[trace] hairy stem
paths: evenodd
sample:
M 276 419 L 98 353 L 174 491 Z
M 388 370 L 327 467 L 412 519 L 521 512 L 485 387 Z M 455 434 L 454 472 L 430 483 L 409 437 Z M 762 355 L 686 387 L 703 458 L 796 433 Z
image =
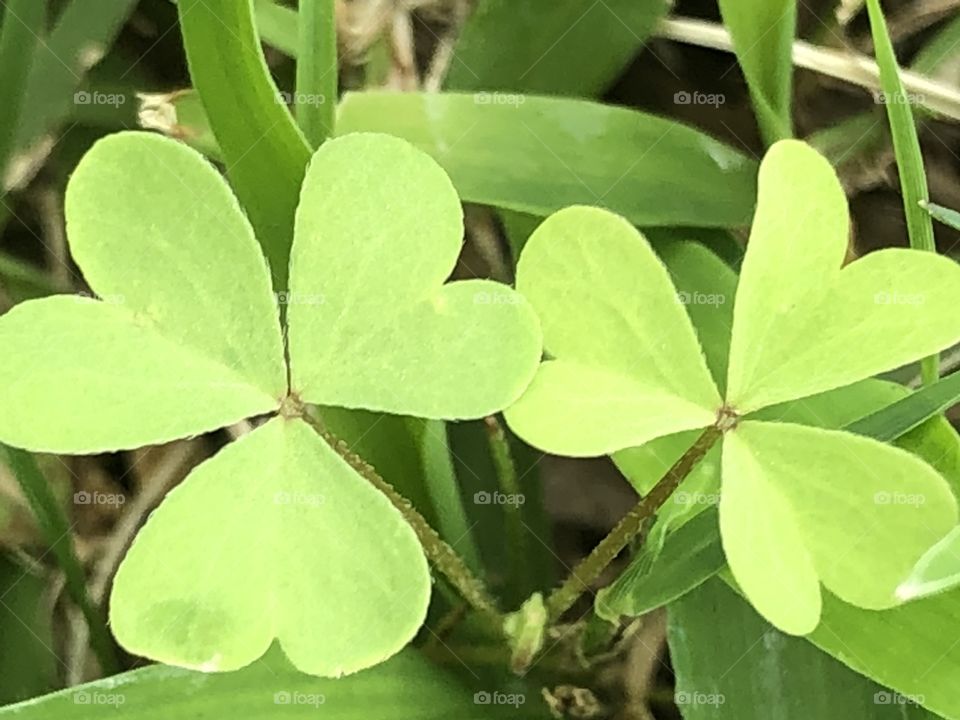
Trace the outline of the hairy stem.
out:
M 548 598 L 546 602 L 550 622 L 557 622 L 576 601 L 583 592 L 589 588 L 616 557 L 642 529 L 646 520 L 654 515 L 687 476 L 721 437 L 724 430 L 715 425 L 707 428 L 697 440 L 657 483 L 620 521 L 586 558 L 575 567 L 569 576 Z
M 409 500 L 404 497 L 369 464 L 351 450 L 347 444 L 327 431 L 319 420 L 304 411 L 302 417 L 323 439 L 341 455 L 348 464 L 388 498 L 393 505 L 404 517 L 417 535 L 426 555 L 435 568 L 448 580 L 470 606 L 479 612 L 496 620 L 496 626 L 500 626 L 500 614 L 484 583 L 474 574 L 460 555 L 441 538 Z

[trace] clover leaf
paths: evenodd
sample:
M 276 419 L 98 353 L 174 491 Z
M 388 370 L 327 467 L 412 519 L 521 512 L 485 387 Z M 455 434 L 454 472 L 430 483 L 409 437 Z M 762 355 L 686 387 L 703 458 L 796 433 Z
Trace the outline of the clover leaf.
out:
M 577 207 L 563 210 L 548 218 L 531 237 L 519 262 L 517 286 L 541 317 L 547 356 L 528 391 L 505 414 L 514 432 L 543 451 L 574 456 L 601 455 L 683 431 L 714 427 L 722 431 L 720 522 L 724 551 L 736 581 L 760 613 L 785 632 L 805 635 L 819 623 L 822 585 L 848 603 L 881 610 L 898 604 L 896 590 L 922 553 L 957 524 L 957 504 L 947 483 L 934 469 L 906 451 L 844 432 L 756 418 L 757 411 L 846 385 L 946 348 L 960 340 L 960 267 L 946 257 L 910 250 L 882 249 L 844 267 L 850 220 L 843 191 L 830 164 L 802 141 L 784 141 L 773 145 L 760 167 L 758 204 L 736 295 L 724 400 L 712 379 L 684 305 L 698 302 L 696 295 L 678 294 L 644 237 L 624 221 L 601 209 Z
M 353 135 L 330 141 L 315 154 L 303 185 L 292 252 L 291 291 L 278 296 L 288 307 L 289 385 L 277 296 L 272 293 L 269 270 L 245 216 L 224 180 L 199 154 L 174 141 L 143 133 L 123 133 L 103 139 L 82 159 L 67 188 L 66 209 L 69 244 L 75 260 L 98 299 L 61 296 L 20 304 L 0 320 L 0 344 L 5 352 L 0 385 L 8 410 L 0 418 L 0 441 L 35 451 L 87 453 L 133 448 L 211 431 L 257 415 L 273 416 L 196 468 L 163 502 L 139 533 L 116 575 L 110 603 L 111 628 L 128 650 L 170 664 L 212 670 L 234 670 L 259 658 L 276 639 L 297 667 L 315 675 L 339 676 L 380 662 L 408 643 L 425 617 L 431 582 L 423 550 L 401 513 L 303 419 L 303 403 L 311 402 L 444 419 L 480 417 L 506 406 L 521 394 L 540 362 L 540 330 L 534 313 L 511 288 L 485 281 L 443 283 L 456 261 L 463 235 L 460 203 L 448 179 L 433 161 L 403 141 L 380 135 Z

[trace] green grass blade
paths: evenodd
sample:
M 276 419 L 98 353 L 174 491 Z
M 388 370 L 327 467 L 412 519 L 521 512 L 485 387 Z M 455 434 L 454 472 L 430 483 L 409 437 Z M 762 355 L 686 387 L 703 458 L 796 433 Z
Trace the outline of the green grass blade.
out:
M 607 0 L 595 3 L 575 0 L 485 0 L 476 4 L 476 9 L 461 31 L 450 66 L 446 87 L 460 91 L 492 90 L 563 95 L 594 96 L 601 94 L 627 66 L 669 7 L 665 0 Z
M 11 156 L 15 150 L 16 134 L 33 56 L 40 36 L 44 31 L 46 4 L 43 0 L 9 0 L 4 4 L 3 23 L 0 29 L 0 77 L 4 78 L 0 89 L 0 179 L 4 174 Z M 0 185 L 0 196 L 4 195 L 4 188 Z
M 960 14 L 941 28 L 928 43 L 916 54 L 911 65 L 911 70 L 926 75 L 934 75 L 942 64 L 960 51 Z
M 82 82 L 86 73 L 95 65 L 111 45 L 136 4 L 136 0 L 103 0 L 93 3 L 83 0 L 72 0 L 61 12 L 54 27 L 45 41 L 37 48 L 32 62 L 25 101 L 19 125 L 16 146 L 20 151 L 30 148 L 65 120 L 76 107 L 74 93 Z
M 299 16 L 299 51 L 297 61 L 295 107 L 297 120 L 308 142 L 314 147 L 318 147 L 333 134 L 338 86 L 337 41 L 334 0 L 301 0 Z
M 936 252 L 931 218 L 920 204 L 929 201 L 929 195 L 921 150 L 911 103 L 900 78 L 898 64 L 879 0 L 867 0 L 867 5 L 880 75 L 899 173 L 904 206 L 911 247 L 926 251 Z M 939 375 L 939 358 L 935 355 L 922 360 L 921 367 L 924 384 L 934 383 Z
M 792 80 L 792 46 L 796 30 L 797 8 L 796 0 L 720 0 L 719 4 L 724 23 L 730 32 L 737 58 L 748 84 L 761 134 L 768 145 L 793 135 L 791 112 Z
M 932 203 L 925 202 L 920 205 L 929 213 L 931 217 L 939 222 L 952 228 L 960 230 L 960 212 Z
M 252 0 L 180 0 L 178 7 L 192 80 L 200 95 L 224 159 L 233 188 L 250 218 L 271 267 L 275 290 L 280 291 L 286 288 L 289 253 L 292 242 L 294 214 L 304 173 L 311 154 L 310 148 L 283 102 L 266 66 L 255 25 Z
M 748 223 L 756 202 L 756 164 L 752 159 L 684 124 L 642 112 L 580 100 L 553 97 L 501 95 L 496 102 L 493 94 L 357 92 L 347 93 L 338 111 L 337 132 L 382 132 L 405 138 L 433 156 L 446 170 L 463 200 L 544 216 L 570 205 L 601 205 L 640 226 L 732 227 Z M 505 157 L 510 159 L 510 173 L 498 172 Z
M 845 429 L 850 432 L 874 438 L 883 442 L 891 442 L 915 428 L 930 418 L 943 412 L 960 402 L 960 371 L 957 371 L 933 384 L 929 385 L 890 405 L 849 425 Z
M 255 0 L 255 16 L 259 32 L 263 41 L 290 56 L 296 59 L 299 49 L 298 12 L 294 9 L 278 4 L 272 0 Z
M 35 459 L 30 453 L 12 447 L 0 446 L 0 459 L 5 460 L 29 504 L 40 528 L 66 578 L 66 586 L 71 598 L 81 610 L 89 627 L 91 645 L 105 674 L 112 674 L 119 671 L 114 645 L 103 616 L 93 603 L 87 592 L 85 574 L 74 550 L 70 527 Z

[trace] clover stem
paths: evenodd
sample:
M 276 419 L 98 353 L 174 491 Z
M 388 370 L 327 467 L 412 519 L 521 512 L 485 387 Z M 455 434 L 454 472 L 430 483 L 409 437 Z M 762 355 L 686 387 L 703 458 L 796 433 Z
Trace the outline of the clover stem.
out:
M 555 624 L 569 610 L 584 591 L 589 589 L 599 576 L 642 529 L 647 519 L 653 516 L 720 438 L 724 431 L 718 424 L 707 428 L 687 451 L 676 462 L 657 483 L 618 523 L 590 554 L 573 569 L 568 577 L 548 598 L 546 602 L 550 622 Z
M 531 577 L 527 562 L 528 558 L 526 534 L 523 527 L 522 500 L 517 470 L 506 434 L 502 425 L 495 416 L 490 416 L 485 419 L 485 424 L 491 456 L 499 485 L 506 498 L 503 505 L 509 549 L 512 562 L 512 579 L 519 591 L 523 593 L 525 581 Z
M 438 571 L 445 576 L 472 608 L 494 620 L 495 626 L 499 628 L 501 624 L 500 614 L 484 583 L 471 571 L 464 560 L 450 545 L 446 543 L 414 506 L 377 472 L 373 467 L 351 450 L 348 445 L 325 429 L 320 421 L 306 411 L 302 417 L 351 467 L 387 497 L 397 510 L 402 514 L 417 536 L 427 557 Z

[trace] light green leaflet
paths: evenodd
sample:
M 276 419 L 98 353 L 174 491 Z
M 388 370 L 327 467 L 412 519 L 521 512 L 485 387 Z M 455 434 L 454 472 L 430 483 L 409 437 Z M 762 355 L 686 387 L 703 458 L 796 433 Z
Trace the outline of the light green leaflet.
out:
M 737 581 L 760 613 L 784 631 L 802 635 L 816 628 L 821 612 L 821 584 L 851 604 L 877 610 L 898 604 L 896 590 L 926 549 L 957 524 L 957 505 L 948 485 L 933 468 L 902 450 L 853 434 L 754 418 L 755 411 L 847 385 L 930 354 L 960 341 L 960 267 L 934 254 L 900 250 L 879 251 L 840 270 L 847 248 L 849 219 L 843 192 L 829 164 L 805 143 L 784 140 L 771 148 L 760 169 L 758 207 L 736 295 L 725 398 L 720 400 L 684 306 L 720 302 L 700 293 L 678 293 L 645 239 L 632 227 L 603 210 L 576 208 L 552 215 L 531 237 L 518 265 L 518 286 L 541 316 L 548 358 L 526 393 L 505 415 L 516 433 L 543 451 L 575 456 L 607 454 L 679 432 L 719 425 L 727 430 L 722 446 L 720 521 L 724 550 Z M 724 365 L 711 357 L 711 368 Z
M 293 664 L 307 673 L 334 677 L 376 664 L 402 647 L 424 619 L 429 592 L 426 563 L 413 530 L 396 515 L 387 498 L 357 473 L 301 419 L 274 418 L 197 467 L 188 483 L 172 491 L 164 503 L 161 518 L 146 524 L 116 576 L 110 626 L 130 651 L 168 663 L 203 670 L 236 670 L 263 654 L 276 636 Z M 230 515 L 215 523 L 197 508 L 227 508 Z M 119 601 L 123 598 L 157 598 L 148 605 Z M 193 588 L 189 595 L 169 592 L 172 577 L 179 589 Z M 238 589 L 227 595 L 222 588 Z
M 98 299 L 61 296 L 21 304 L 0 320 L 0 392 L 10 408 L 0 418 L 0 441 L 32 450 L 79 454 L 133 448 L 198 434 L 258 415 L 276 415 L 198 467 L 149 519 L 118 571 L 111 599 L 111 624 L 117 639 L 130 651 L 174 665 L 213 671 L 237 669 L 254 661 L 277 639 L 297 668 L 316 675 L 337 676 L 379 663 L 409 642 L 424 618 L 431 588 L 428 567 L 415 535 L 400 513 L 299 417 L 300 400 L 447 419 L 480 417 L 513 402 L 529 382 L 541 354 L 538 319 L 510 288 L 488 282 L 442 285 L 457 258 L 462 232 L 458 200 L 439 166 L 403 141 L 379 135 L 353 135 L 329 142 L 315 156 L 304 188 L 293 250 L 293 290 L 278 297 L 288 305 L 288 337 L 295 393 L 288 392 L 280 318 L 266 263 L 240 207 L 223 180 L 197 153 L 171 140 L 142 133 L 121 133 L 99 142 L 81 162 L 68 186 L 66 208 L 70 250 Z
M 520 396 L 539 362 L 533 341 L 538 335 L 530 307 L 516 291 L 485 279 L 442 284 L 451 273 L 462 244 L 463 226 L 460 202 L 448 176 L 430 157 L 403 141 L 379 135 L 357 135 L 349 142 L 330 142 L 317 152 L 305 179 L 296 220 L 296 237 L 311 240 L 295 244 L 291 258 L 291 292 L 289 314 L 292 389 L 311 403 L 444 419 L 478 418 L 500 410 Z M 504 368 L 504 348 L 513 348 L 514 367 Z M 358 164 L 358 153 L 370 160 Z
M 627 221 L 602 209 L 574 206 L 554 214 L 538 228 L 528 242 L 518 263 L 517 287 L 539 314 L 543 328 L 545 352 L 549 355 L 522 400 L 510 408 L 508 418 L 513 430 L 535 446 L 573 456 L 594 456 L 642 444 L 658 436 L 710 425 L 721 402 L 689 319 L 670 280 L 669 274 L 649 245 Z

